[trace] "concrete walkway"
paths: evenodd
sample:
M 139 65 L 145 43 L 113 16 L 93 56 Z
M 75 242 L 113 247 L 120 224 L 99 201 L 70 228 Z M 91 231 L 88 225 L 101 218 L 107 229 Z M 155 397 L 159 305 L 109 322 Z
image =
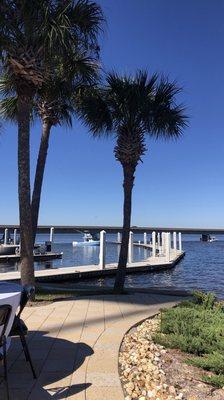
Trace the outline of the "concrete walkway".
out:
M 28 341 L 31 354 L 38 376 L 38 380 L 33 380 L 29 366 L 26 362 L 18 339 L 13 339 L 8 355 L 9 377 L 9 383 L 11 395 L 11 400 L 61 400 L 65 399 L 86 400 L 123 400 L 124 398 L 118 374 L 118 353 L 121 341 L 126 331 L 136 323 L 158 312 L 160 308 L 173 306 L 179 299 L 173 296 L 142 293 L 132 293 L 125 295 L 106 295 L 82 297 L 67 301 L 62 301 L 39 307 L 27 307 L 23 313 L 23 317 L 29 329 Z M 0 399 L 5 399 L 4 385 L 0 385 Z

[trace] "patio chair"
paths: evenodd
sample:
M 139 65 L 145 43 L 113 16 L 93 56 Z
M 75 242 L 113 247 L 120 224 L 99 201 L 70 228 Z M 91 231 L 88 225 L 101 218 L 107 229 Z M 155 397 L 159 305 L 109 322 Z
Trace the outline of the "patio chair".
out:
M 8 382 L 7 361 L 7 342 L 6 338 L 5 333 L 9 320 L 12 310 L 12 309 L 11 305 L 0 305 L 0 356 L 0 360 L 3 361 L 4 373 L 4 379 L 6 387 L 7 395 L 7 400 L 9 400 L 9 392 Z
M 26 340 L 26 336 L 28 332 L 28 329 L 26 325 L 22 319 L 20 318 L 21 314 L 27 303 L 30 298 L 35 291 L 34 287 L 29 285 L 25 285 L 22 290 L 20 302 L 19 311 L 15 316 L 11 330 L 9 334 L 9 336 L 14 336 L 12 337 L 19 336 L 21 341 L 21 342 L 24 352 L 26 360 L 30 365 L 34 379 L 36 379 L 36 374 L 33 365 L 28 347 Z

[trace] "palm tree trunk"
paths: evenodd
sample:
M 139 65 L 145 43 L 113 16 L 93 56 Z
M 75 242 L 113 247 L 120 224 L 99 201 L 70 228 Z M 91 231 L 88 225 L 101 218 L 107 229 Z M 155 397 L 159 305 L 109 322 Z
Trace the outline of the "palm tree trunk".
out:
M 35 280 L 34 276 L 33 253 L 32 230 L 31 205 L 30 202 L 30 108 L 31 100 L 30 96 L 20 95 L 18 97 L 18 184 L 20 225 L 20 257 L 21 279 L 22 284 L 34 284 Z
M 114 287 L 114 291 L 117 293 L 121 293 L 123 291 L 125 279 L 126 269 L 128 254 L 129 236 L 131 220 L 132 195 L 132 191 L 134 183 L 134 176 L 136 165 L 126 164 L 122 164 L 123 169 L 124 179 L 123 185 L 124 191 L 123 219 L 122 239 L 118 264 L 118 269 L 116 275 Z
M 43 121 L 42 129 L 42 133 L 41 140 L 37 162 L 35 175 L 34 186 L 32 196 L 31 211 L 32 209 L 32 231 L 33 245 L 35 242 L 38 222 L 40 203 L 42 187 L 44 172 L 45 168 L 48 149 L 49 144 L 49 140 L 51 128 L 52 125 L 48 122 Z

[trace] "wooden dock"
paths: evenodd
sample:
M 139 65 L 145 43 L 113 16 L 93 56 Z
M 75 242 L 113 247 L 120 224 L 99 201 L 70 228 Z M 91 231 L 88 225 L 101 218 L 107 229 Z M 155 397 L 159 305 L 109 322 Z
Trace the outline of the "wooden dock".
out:
M 36 280 L 40 282 L 58 282 L 62 281 L 86 279 L 96 278 L 108 276 L 112 276 L 116 274 L 117 267 L 117 263 L 110 264 L 106 264 L 104 270 L 98 265 L 77 266 L 71 267 L 55 268 L 40 270 L 36 270 L 35 273 Z M 162 256 L 160 257 L 151 257 L 143 261 L 130 263 L 127 266 L 127 274 L 140 273 L 158 272 L 164 270 L 170 270 L 184 257 L 185 253 L 182 251 L 180 252 L 175 252 L 171 253 L 170 261 L 166 261 L 166 258 Z M 0 273 L 0 280 L 9 281 L 20 281 L 20 271 L 12 271 L 14 272 Z
M 37 254 L 34 254 L 34 261 L 47 261 L 55 259 L 58 259 L 62 258 L 63 254 L 62 252 L 58 253 L 52 252 L 46 252 L 42 254 L 41 253 Z M 0 263 L 10 262 L 14 263 L 15 262 L 19 262 L 20 260 L 20 255 L 18 254 L 13 254 L 9 255 L 0 255 Z

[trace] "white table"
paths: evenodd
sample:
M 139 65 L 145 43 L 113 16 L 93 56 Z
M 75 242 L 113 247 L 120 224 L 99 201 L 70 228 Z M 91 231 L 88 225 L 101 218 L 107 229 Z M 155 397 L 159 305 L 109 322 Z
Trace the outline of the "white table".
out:
M 6 338 L 7 337 L 11 329 L 15 315 L 16 312 L 20 302 L 22 286 L 13 283 L 3 282 L 1 280 L 0 285 L 0 305 L 7 304 L 7 305 L 11 305 L 12 309 L 11 315 L 9 321 L 5 334 Z M 0 334 L 2 329 L 3 328 L 0 328 Z

